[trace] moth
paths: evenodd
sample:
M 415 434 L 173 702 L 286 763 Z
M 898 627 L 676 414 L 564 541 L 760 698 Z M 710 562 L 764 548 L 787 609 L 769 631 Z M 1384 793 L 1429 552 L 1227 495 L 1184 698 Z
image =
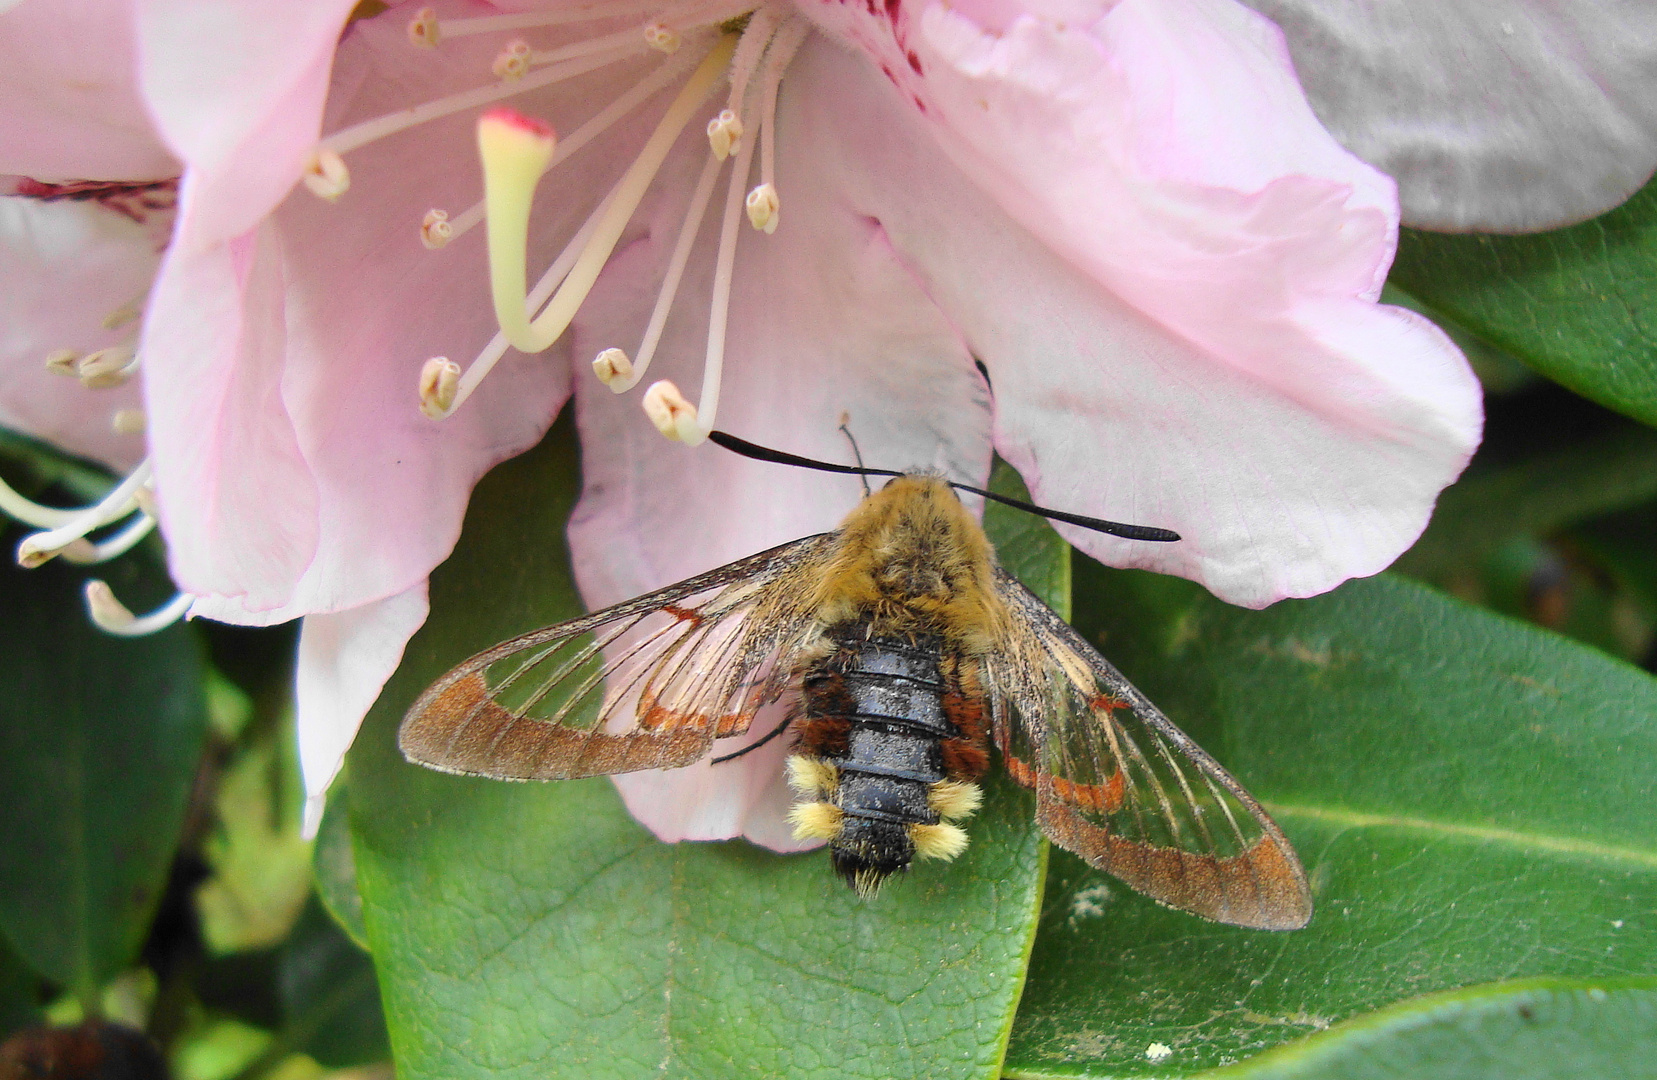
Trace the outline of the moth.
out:
M 968 844 L 962 823 L 981 803 L 979 783 L 996 754 L 1012 780 L 1034 792 L 1036 821 L 1048 839 L 1161 903 L 1219 922 L 1265 929 L 1296 929 L 1309 922 L 1312 905 L 1304 871 L 1284 834 L 1252 796 L 1136 689 L 1073 628 L 997 564 L 992 545 L 948 482 L 938 475 L 831 466 L 767 450 L 715 431 L 721 445 L 768 460 L 891 477 L 832 532 L 799 539 L 595 613 L 519 636 L 472 657 L 439 679 L 411 706 L 399 733 L 408 760 L 443 771 L 512 780 L 550 780 L 682 767 L 714 755 L 721 741 L 748 733 L 761 707 L 787 697 L 784 723 L 744 750 L 711 758 L 723 763 L 785 732 L 794 740 L 787 772 L 798 797 L 791 816 L 797 835 L 825 840 L 837 873 L 865 897 L 917 858 L 954 859 Z M 1172 532 L 1040 512 L 1142 540 L 1178 539 Z

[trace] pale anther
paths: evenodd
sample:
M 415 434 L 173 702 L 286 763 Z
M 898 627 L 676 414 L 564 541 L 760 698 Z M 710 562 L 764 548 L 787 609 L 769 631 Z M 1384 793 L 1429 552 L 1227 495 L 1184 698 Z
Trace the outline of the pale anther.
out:
M 111 417 L 111 429 L 114 434 L 121 435 L 130 435 L 143 434 L 146 429 L 146 415 L 142 409 L 134 408 L 116 410 Z
M 142 513 L 135 516 L 128 524 L 111 536 L 96 542 L 82 538 L 74 541 L 59 550 L 58 555 L 69 562 L 82 565 L 98 564 L 109 561 L 127 552 L 152 532 L 158 522 L 152 513 Z
M 326 147 L 317 147 L 309 156 L 302 177 L 305 186 L 314 194 L 328 201 L 338 200 L 350 187 L 350 174 L 338 152 Z
M 596 376 L 607 386 L 613 387 L 616 382 L 629 380 L 633 373 L 633 364 L 625 352 L 619 348 L 612 347 L 604 350 L 593 360 L 592 366 Z
M 90 620 L 100 629 L 117 636 L 134 637 L 151 634 L 170 626 L 186 614 L 195 598 L 189 594 L 181 593 L 155 611 L 143 616 L 135 616 L 114 594 L 106 582 L 90 578 L 83 587 Z
M 682 42 L 682 37 L 675 29 L 659 23 L 651 23 L 644 28 L 644 36 L 647 44 L 652 48 L 669 55 L 677 51 Z
M 707 134 L 712 151 L 717 158 L 722 161 L 732 154 L 739 152 L 743 129 L 742 121 L 732 109 L 724 109 L 707 124 Z
M 643 395 L 642 408 L 664 437 L 692 445 L 700 444 L 707 434 L 698 427 L 696 406 L 688 401 L 671 381 L 661 380 L 652 384 Z
M 149 460 L 145 459 L 98 503 L 78 510 L 66 521 L 45 531 L 31 534 L 20 542 L 16 554 L 18 564 L 27 569 L 38 567 L 55 556 L 64 547 L 89 533 L 131 513 L 136 505 L 136 492 L 149 482 L 152 471 Z
M 454 404 L 461 373 L 461 367 L 447 357 L 432 357 L 422 366 L 418 386 L 420 412 L 432 419 L 441 419 L 448 415 Z
M 746 197 L 745 204 L 747 215 L 753 227 L 769 234 L 774 233 L 778 224 L 780 205 L 779 197 L 773 184 L 763 183 L 750 191 Z
M 137 368 L 135 348 L 130 344 L 123 344 L 93 352 L 80 359 L 76 366 L 76 374 L 83 386 L 92 389 L 104 389 L 122 385 Z
M 137 320 L 142 313 L 143 307 L 147 299 L 147 295 L 135 298 L 120 306 L 107 315 L 102 321 L 102 325 L 108 330 L 116 330 Z
M 159 514 L 153 488 L 147 484 L 135 488 L 133 495 L 133 500 L 139 510 L 152 518 L 158 518 Z
M 45 365 L 47 369 L 55 373 L 73 377 L 77 375 L 77 367 L 81 354 L 72 349 L 63 348 L 52 351 L 45 359 Z
M 441 39 L 441 30 L 437 15 L 432 7 L 421 8 L 407 28 L 408 40 L 416 47 L 435 48 Z
M 452 237 L 454 231 L 446 211 L 434 208 L 427 211 L 423 219 L 420 231 L 421 242 L 427 249 L 434 250 L 439 249 L 446 245 Z
M 520 80 L 529 70 L 532 51 L 526 41 L 515 39 L 505 46 L 493 61 L 492 70 L 497 77 L 510 82 Z

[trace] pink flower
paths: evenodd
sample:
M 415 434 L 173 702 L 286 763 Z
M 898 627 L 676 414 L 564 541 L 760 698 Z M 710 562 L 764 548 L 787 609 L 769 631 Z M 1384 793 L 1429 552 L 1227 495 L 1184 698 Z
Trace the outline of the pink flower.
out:
M 676 138 L 606 251 L 599 202 L 634 161 L 667 104 L 745 3 L 533 4 L 522 18 L 458 0 L 432 18 L 408 5 L 341 30 L 350 1 L 273 6 L 246 0 L 144 0 L 136 4 L 140 93 L 169 151 L 185 164 L 180 220 L 149 301 L 142 346 L 150 443 L 175 577 L 203 615 L 250 623 L 306 616 L 299 683 L 302 756 L 315 812 L 360 719 L 425 615 L 425 576 L 452 548 L 471 486 L 488 467 L 536 442 L 573 388 L 586 449 L 586 491 L 569 533 L 585 598 L 597 607 L 838 521 L 857 487 L 661 441 L 624 396 L 653 352 L 653 377 L 714 385 L 692 412 L 666 392 L 691 442 L 711 423 L 798 453 L 844 457 L 843 413 L 869 460 L 981 479 L 997 449 L 1049 506 L 1175 528 L 1186 541 L 1162 548 L 1082 534 L 1070 538 L 1103 560 L 1188 575 L 1238 604 L 1312 594 L 1384 567 L 1414 538 L 1479 437 L 1478 390 L 1455 348 L 1424 319 L 1374 302 L 1391 259 L 1398 218 L 1392 182 L 1338 147 L 1311 114 L 1275 28 L 1229 0 L 1127 0 L 1114 4 L 776 2 L 751 16 L 747 36 L 730 68 L 752 72 L 752 96 L 734 95 L 738 168 L 760 149 L 755 232 L 724 212 L 681 263 L 673 255 L 703 174 L 741 201 L 752 181 L 724 188 L 699 135 Z M 568 288 L 568 326 L 547 357 L 499 357 L 485 244 L 465 233 L 480 197 L 473 124 L 487 97 L 548 121 L 564 136 L 527 239 L 535 272 L 566 248 L 603 272 Z M 780 772 L 758 752 L 740 781 L 715 787 L 701 768 L 621 780 L 632 811 L 667 839 L 745 835 L 782 848 Z M 725 102 L 725 88 L 695 107 L 697 128 Z M 610 389 L 584 374 L 600 356 Z

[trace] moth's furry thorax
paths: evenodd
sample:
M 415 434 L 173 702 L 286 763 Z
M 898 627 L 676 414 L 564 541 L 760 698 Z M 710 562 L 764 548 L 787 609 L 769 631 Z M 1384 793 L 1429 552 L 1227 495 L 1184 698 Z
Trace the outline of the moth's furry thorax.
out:
M 884 488 L 868 497 L 846 518 L 814 598 L 820 625 L 867 622 L 872 636 L 901 638 L 928 633 L 941 634 L 954 649 L 973 655 L 984 654 L 1005 636 L 1009 615 L 994 589 L 994 552 L 984 532 L 941 476 L 909 474 L 892 479 Z

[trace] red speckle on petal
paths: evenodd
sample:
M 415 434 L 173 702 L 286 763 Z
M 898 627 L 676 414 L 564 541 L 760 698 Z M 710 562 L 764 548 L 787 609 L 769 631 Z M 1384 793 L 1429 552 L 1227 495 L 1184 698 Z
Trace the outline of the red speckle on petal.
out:
M 9 194 L 46 202 L 65 201 L 94 202 L 135 222 L 144 223 L 152 212 L 172 210 L 177 204 L 178 179 L 142 182 L 69 181 L 65 182 L 45 182 L 26 177 L 16 177 L 11 191 L 0 190 L 0 194 Z
M 897 21 L 901 7 L 901 0 L 884 0 L 885 11 L 888 19 L 894 23 Z
M 917 75 L 923 74 L 922 64 L 916 52 L 910 49 L 906 54 L 909 65 Z

